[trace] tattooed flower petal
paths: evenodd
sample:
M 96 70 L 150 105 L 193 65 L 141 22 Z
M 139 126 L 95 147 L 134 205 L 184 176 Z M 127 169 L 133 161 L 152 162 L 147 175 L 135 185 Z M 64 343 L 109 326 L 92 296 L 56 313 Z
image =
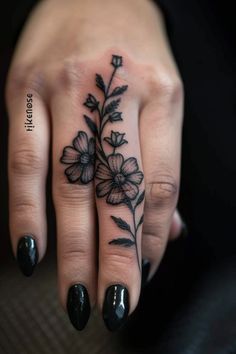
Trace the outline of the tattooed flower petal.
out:
M 122 140 L 123 142 L 123 138 L 125 134 L 125 133 L 120 134 L 119 132 L 116 132 L 116 137 L 117 145 L 121 144 Z
M 69 181 L 72 183 L 76 182 L 80 177 L 83 169 L 82 165 L 78 163 L 79 164 L 74 164 L 69 167 L 65 170 L 65 173 Z
M 118 147 L 124 144 L 125 143 L 127 143 L 128 142 L 124 139 L 123 138 L 125 134 L 125 133 L 116 132 L 112 130 L 111 132 L 111 136 L 109 137 L 105 137 L 104 140 L 110 144 L 110 145 L 114 147 Z
M 109 193 L 111 191 L 112 187 L 112 181 L 110 180 L 106 180 L 104 181 L 99 183 L 96 187 L 96 191 L 97 197 L 103 197 Z
M 123 202 L 126 198 L 126 196 L 124 192 L 120 187 L 116 186 L 117 187 L 113 187 L 106 199 L 107 203 L 112 204 L 119 204 Z
M 128 181 L 126 181 L 122 186 L 122 188 L 125 194 L 128 198 L 132 200 L 135 199 L 139 191 L 139 190 L 136 184 L 134 184 Z
M 122 119 L 121 114 L 122 116 L 122 112 L 113 112 L 110 116 L 109 114 L 109 118 L 110 122 L 121 121 Z
M 108 158 L 108 163 L 110 168 L 112 172 L 117 173 L 119 173 L 124 160 L 123 156 L 120 154 L 113 154 L 115 155 L 110 155 Z
M 70 166 L 64 171 L 70 183 L 78 182 L 85 184 L 89 183 L 93 178 L 95 169 L 94 165 L 95 159 L 95 142 L 94 138 L 90 138 L 89 141 L 86 133 L 82 131 L 79 131 L 78 135 L 73 141 L 73 146 L 68 146 L 64 148 L 62 157 L 60 161 L 63 163 L 70 164 Z
M 66 146 L 63 151 L 63 154 L 60 161 L 63 163 L 68 164 L 72 164 L 78 162 L 80 157 L 80 153 L 72 147 L 70 146 Z
M 113 146 L 112 141 L 110 137 L 105 137 L 104 140 L 112 146 Z
M 111 139 L 112 141 L 116 141 L 116 136 L 117 136 L 116 132 L 112 131 L 111 132 Z
M 138 171 L 126 176 L 127 180 L 133 183 L 140 184 L 141 184 L 142 181 L 144 176 L 143 177 L 143 173 L 140 171 Z
M 84 166 L 82 171 L 81 176 L 80 178 L 82 183 L 86 184 L 90 182 L 93 179 L 94 175 L 94 165 L 90 164 L 88 164 Z
M 138 167 L 137 160 L 134 158 L 130 158 L 124 161 L 123 155 L 119 154 L 112 154 L 108 156 L 108 160 L 109 168 L 103 164 L 99 164 L 96 173 L 96 177 L 109 183 L 105 184 L 106 188 L 110 188 L 106 201 L 111 204 L 118 204 L 123 202 L 128 199 L 132 200 L 135 199 L 139 191 L 138 184 L 140 184 L 143 178 L 143 175 L 141 171 L 137 171 Z M 104 185 L 100 183 L 100 189 Z M 107 191 L 103 195 L 107 195 Z M 112 132 L 115 134 L 118 132 Z M 100 195 L 102 193 L 100 190 Z
M 99 103 L 96 99 L 92 94 L 88 94 L 88 96 L 85 102 L 84 103 L 85 106 L 89 108 L 91 112 L 92 112 L 97 109 L 97 108 L 99 104 Z
M 74 144 L 75 149 L 82 153 L 85 152 L 87 152 L 88 148 L 88 138 L 86 133 L 82 131 L 80 131 L 77 136 L 73 141 L 73 146 Z
M 112 177 L 112 174 L 110 169 L 105 165 L 100 163 L 97 167 L 96 174 L 96 178 L 104 180 L 110 179 L 111 181 Z
M 133 173 L 137 171 L 139 167 L 138 166 L 137 159 L 133 157 L 129 158 L 124 162 L 124 163 L 122 167 L 122 173 L 124 173 L 126 175 Z

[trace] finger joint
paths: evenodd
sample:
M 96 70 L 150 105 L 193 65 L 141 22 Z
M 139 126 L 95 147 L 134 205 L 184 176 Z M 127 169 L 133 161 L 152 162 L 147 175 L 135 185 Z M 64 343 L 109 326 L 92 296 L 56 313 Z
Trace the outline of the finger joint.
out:
M 176 202 L 177 202 L 178 194 L 179 189 L 177 181 L 171 176 L 162 176 L 164 177 L 159 177 L 158 180 L 151 182 L 148 183 L 146 190 L 147 190 L 146 195 L 146 203 L 148 207 L 160 209 L 158 208 L 164 208 L 172 206 L 175 206 Z
M 11 153 L 10 156 L 10 164 L 9 162 L 10 171 L 15 174 L 20 175 L 26 176 L 39 175 L 44 167 L 45 166 L 45 162 L 41 155 L 32 148 L 28 147 L 22 147 L 17 150 Z

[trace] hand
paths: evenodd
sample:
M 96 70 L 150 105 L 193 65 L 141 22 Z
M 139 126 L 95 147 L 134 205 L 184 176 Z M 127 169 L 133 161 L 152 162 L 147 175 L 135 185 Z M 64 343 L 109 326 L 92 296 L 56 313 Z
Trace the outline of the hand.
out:
M 139 297 L 141 281 L 141 259 L 148 259 L 151 265 L 149 279 L 154 274 L 163 256 L 172 223 L 172 237 L 180 232 L 181 223 L 177 213 L 173 219 L 178 196 L 179 185 L 183 92 L 181 82 L 168 45 L 160 12 L 151 2 L 143 0 L 115 0 L 65 1 L 51 0 L 40 3 L 31 16 L 19 42 L 9 74 L 6 94 L 10 125 L 9 149 L 10 228 L 14 252 L 25 275 L 31 275 L 37 262 L 42 260 L 46 247 L 45 182 L 47 174 L 50 144 L 52 144 L 52 189 L 57 221 L 58 268 L 60 298 L 63 306 L 67 308 L 71 321 L 78 330 L 85 327 L 91 308 L 96 302 L 102 310 L 105 323 L 110 330 L 116 330 L 135 308 Z M 97 214 L 99 227 L 99 243 L 96 236 Z

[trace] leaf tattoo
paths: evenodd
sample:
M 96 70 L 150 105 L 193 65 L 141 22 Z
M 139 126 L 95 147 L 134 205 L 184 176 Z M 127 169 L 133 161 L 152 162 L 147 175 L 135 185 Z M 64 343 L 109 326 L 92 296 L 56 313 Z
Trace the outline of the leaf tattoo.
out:
M 85 115 L 84 114 L 84 118 L 86 122 L 92 133 L 96 136 L 97 132 L 97 127 L 93 120 L 89 117 Z
M 104 93 L 106 92 L 106 88 L 105 84 L 101 75 L 97 74 L 96 75 L 96 86 L 101 89 Z
M 142 215 L 138 223 L 137 228 L 143 223 L 144 219 L 144 215 Z
M 112 113 L 110 116 L 109 114 L 109 118 L 110 122 L 120 121 L 123 120 L 121 116 L 122 114 L 122 112 L 116 112 Z
M 127 238 L 116 238 L 118 239 L 114 239 L 110 241 L 109 240 L 109 244 L 120 245 L 126 247 L 130 247 L 134 245 L 136 243 L 132 240 Z
M 111 97 L 123 94 L 127 89 L 128 87 L 128 85 L 123 85 L 125 86 L 117 87 L 112 91 L 112 92 L 109 97 Z
M 135 207 L 136 207 L 143 202 L 145 195 L 145 191 L 143 191 L 139 196 L 139 198 L 137 200 Z
M 145 194 L 145 190 L 140 190 L 140 186 L 143 180 L 143 172 L 139 170 L 139 166 L 136 157 L 124 158 L 123 154 L 117 151 L 122 146 L 129 143 L 125 138 L 125 134 L 118 131 L 110 130 L 110 136 L 104 136 L 104 127 L 108 124 L 120 123 L 123 119 L 121 111 L 117 111 L 121 101 L 121 97 L 128 89 L 128 85 L 113 87 L 113 79 L 118 69 L 123 66 L 123 60 L 122 56 L 112 55 L 111 64 L 113 68 L 109 81 L 106 83 L 101 75 L 96 72 L 95 79 L 96 87 L 100 90 L 100 94 L 103 95 L 103 99 L 97 99 L 94 94 L 89 93 L 83 105 L 94 115 L 95 113 L 98 119 L 90 117 L 84 114 L 84 119 L 93 137 L 88 137 L 87 133 L 80 130 L 70 146 L 65 146 L 60 162 L 69 165 L 65 170 L 65 175 L 70 183 L 86 184 L 92 181 L 95 177 L 97 181 L 96 186 L 96 194 L 97 198 L 105 198 L 107 203 L 113 206 L 123 204 L 131 214 L 132 223 L 130 223 L 119 217 L 111 215 L 111 218 L 119 229 L 124 231 L 128 235 L 115 238 L 108 242 L 110 245 L 129 248 L 134 247 L 136 252 L 138 265 L 141 272 L 140 258 L 138 254 L 137 242 L 138 230 L 142 224 L 144 216 L 139 217 L 139 221 L 136 222 L 139 206 L 144 202 Z
M 105 108 L 105 112 L 104 115 L 106 115 L 106 114 L 114 112 L 118 107 L 120 102 L 120 99 L 116 99 L 118 100 L 114 100 L 109 103 Z
M 118 227 L 124 230 L 130 231 L 130 227 L 128 223 L 121 218 L 118 218 L 114 216 L 111 216 L 111 217 L 115 223 L 116 223 Z

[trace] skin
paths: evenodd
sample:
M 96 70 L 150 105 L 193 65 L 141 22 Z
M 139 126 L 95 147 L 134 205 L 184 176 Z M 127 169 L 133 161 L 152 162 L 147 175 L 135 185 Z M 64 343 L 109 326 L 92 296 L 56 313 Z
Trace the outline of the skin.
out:
M 48 0 L 40 3 L 32 13 L 18 43 L 9 74 L 6 91 L 6 97 L 10 121 L 9 144 L 10 226 L 13 249 L 16 254 L 18 240 L 24 234 L 30 233 L 36 236 L 40 262 L 45 254 L 46 244 L 45 184 L 49 160 L 49 147 L 52 146 L 52 166 L 53 170 L 52 189 L 57 221 L 59 294 L 64 309 L 68 290 L 72 284 L 81 283 L 87 287 L 91 303 L 102 307 L 106 287 L 118 283 L 125 285 L 130 293 L 130 313 L 136 308 L 140 291 L 140 273 L 133 248 L 117 247 L 108 243 L 119 231 L 109 215 L 127 218 L 127 209 L 122 205 L 114 207 L 106 203 L 105 198 L 96 198 L 94 182 L 84 185 L 68 183 L 64 173 L 65 167 L 60 161 L 64 147 L 70 145 L 78 131 L 89 131 L 82 115 L 88 113 L 83 104 L 89 92 L 99 93 L 94 83 L 95 73 L 100 73 L 108 80 L 111 73 L 110 61 L 113 54 L 122 55 L 124 63 L 114 78 L 114 85 L 128 85 L 128 90 L 122 97 L 121 107 L 124 117 L 123 123 L 112 130 L 124 132 L 128 143 L 121 147 L 124 158 L 134 156 L 144 174 L 141 189 L 145 189 L 145 205 L 140 207 L 139 215 L 144 211 L 144 221 L 138 240 L 138 253 L 151 262 L 150 279 L 156 270 L 163 256 L 168 239 L 177 238 L 181 228 L 181 220 L 176 210 L 179 189 L 183 91 L 182 84 L 169 47 L 160 11 L 151 1 L 143 0 L 67 0 Z M 33 93 L 33 108 L 34 132 L 27 132 L 24 127 L 26 94 Z M 99 233 L 99 251 L 97 255 L 96 234 Z M 106 136 L 110 136 L 111 127 L 105 130 Z M 100 224 L 97 231 L 97 215 Z M 99 257 L 99 272 L 96 264 Z

